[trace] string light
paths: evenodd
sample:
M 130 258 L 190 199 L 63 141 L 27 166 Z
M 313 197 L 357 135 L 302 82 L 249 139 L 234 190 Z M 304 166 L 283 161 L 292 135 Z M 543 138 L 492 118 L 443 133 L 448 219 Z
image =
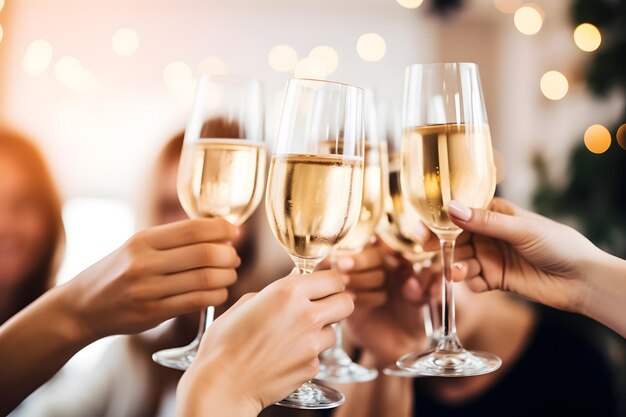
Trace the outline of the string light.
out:
M 569 86 L 567 78 L 561 73 L 557 71 L 547 71 L 542 77 L 540 83 L 540 88 L 542 92 L 545 97 L 551 100 L 560 100 L 567 94 Z
M 577 46 L 582 50 L 586 52 L 594 51 L 599 48 L 602 41 L 602 37 L 600 32 L 598 28 L 592 24 L 588 23 L 584 23 L 578 26 L 577 26 L 574 32 L 574 40 Z
M 616 135 L 616 138 L 619 145 L 622 149 L 626 150 L 626 124 L 622 124 L 619 128 Z
M 359 55 L 363 60 L 371 62 L 380 61 L 384 56 L 386 52 L 386 44 L 384 38 L 380 35 L 376 33 L 365 33 L 358 38 L 357 45 L 357 51 Z
M 130 56 L 136 53 L 139 47 L 140 40 L 138 34 L 133 30 L 129 28 L 122 28 L 117 31 L 112 37 L 112 46 L 115 53 L 119 56 Z
M 25 52 L 22 62 L 22 67 L 27 74 L 36 75 L 45 72 L 51 62 L 53 51 L 51 44 L 47 41 L 42 39 L 38 39 L 30 43 Z
M 295 50 L 291 47 L 287 45 L 275 45 L 270 51 L 268 55 L 268 61 L 272 69 L 279 72 L 285 72 L 293 70 L 296 66 L 298 62 L 298 56 Z
M 339 60 L 338 54 L 332 47 L 324 45 L 320 45 L 313 48 L 309 53 L 308 60 L 314 62 L 313 66 L 314 65 L 321 65 L 323 68 L 324 78 L 336 71 L 338 66 Z
M 188 65 L 181 61 L 173 61 L 166 66 L 163 72 L 163 78 L 167 87 L 171 92 L 178 93 L 183 93 L 193 89 L 193 74 L 191 69 Z
M 522 5 L 522 0 L 493 0 L 494 5 L 498 11 L 509 14 L 513 13 Z
M 533 35 L 539 32 L 543 23 L 543 10 L 537 5 L 529 3 L 517 9 L 514 15 L 514 23 L 517 29 L 522 33 L 526 35 Z
M 415 9 L 421 6 L 423 2 L 423 0 L 397 0 L 397 3 L 401 6 L 408 9 Z
M 607 128 L 600 124 L 594 124 L 588 128 L 585 132 L 584 137 L 584 141 L 585 145 L 590 152 L 597 154 L 601 154 L 605 152 L 610 147 L 611 141 L 611 134 Z

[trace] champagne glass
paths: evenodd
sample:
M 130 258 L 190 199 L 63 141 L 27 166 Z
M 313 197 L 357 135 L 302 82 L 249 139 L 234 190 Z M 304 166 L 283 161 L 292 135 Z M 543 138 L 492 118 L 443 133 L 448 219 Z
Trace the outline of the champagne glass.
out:
M 349 256 L 361 252 L 370 242 L 383 211 L 384 183 L 386 179 L 387 164 L 387 157 L 386 142 L 381 138 L 378 130 L 376 112 L 372 92 L 367 92 L 365 96 L 366 101 L 365 136 L 365 145 L 362 202 L 358 220 L 355 226 L 339 244 L 331 254 L 331 265 L 334 269 L 336 259 L 342 256 Z M 336 337 L 335 345 L 320 355 L 320 371 L 315 379 L 331 383 L 341 383 L 364 382 L 375 379 L 378 374 L 377 370 L 364 367 L 352 361 L 348 354 L 344 350 L 342 344 L 343 339 L 341 323 L 332 324 Z
M 449 219 L 447 210 L 450 200 L 456 200 L 470 207 L 486 207 L 493 197 L 495 190 L 495 169 L 490 134 L 477 65 L 469 63 L 446 63 L 442 64 L 412 65 L 407 70 L 405 86 L 401 175 L 402 189 L 422 221 L 439 237 L 442 263 L 442 312 L 443 332 L 437 347 L 433 352 L 410 353 L 397 360 L 399 368 L 421 375 L 453 377 L 479 375 L 493 372 L 501 366 L 501 360 L 493 354 L 466 350 L 461 344 L 456 334 L 453 284 L 451 273 L 455 241 L 462 230 Z
M 296 264 L 293 273 L 302 275 L 303 280 L 335 247 L 350 231 L 358 221 L 361 204 L 363 181 L 364 127 L 363 109 L 364 105 L 363 90 L 354 86 L 317 80 L 291 79 L 288 84 L 280 123 L 271 161 L 266 194 L 266 210 L 270 227 L 275 237 Z M 345 401 L 343 394 L 321 384 L 309 381 L 278 403 L 283 406 L 302 409 L 323 409 L 337 407 Z
M 413 266 L 413 270 L 417 273 L 424 267 L 429 267 L 436 252 L 425 252 L 419 243 L 420 239 L 415 233 L 416 228 L 422 227 L 417 212 L 411 207 L 402 191 L 400 177 L 400 152 L 402 140 L 400 117 L 400 110 L 393 107 L 387 107 L 381 112 L 387 125 L 387 138 L 389 157 L 388 181 L 385 188 L 385 198 L 384 213 L 377 228 L 377 234 L 385 244 L 398 253 Z M 426 338 L 426 342 L 423 351 L 433 350 L 437 345 L 440 332 L 440 321 L 435 299 L 432 299 L 421 307 L 421 312 Z M 385 375 L 408 377 L 416 377 L 415 373 L 400 369 L 395 363 L 382 370 Z
M 258 80 L 229 75 L 206 75 L 199 78 L 193 110 L 185 134 L 179 167 L 177 185 L 179 198 L 186 213 L 192 218 L 222 218 L 235 225 L 239 226 L 252 214 L 262 199 L 266 163 L 267 159 L 263 137 L 264 122 L 262 85 Z M 197 336 L 188 346 L 164 350 L 154 353 L 152 359 L 163 366 L 183 370 L 187 369 L 194 359 L 202 336 L 214 319 L 214 306 L 202 311 Z

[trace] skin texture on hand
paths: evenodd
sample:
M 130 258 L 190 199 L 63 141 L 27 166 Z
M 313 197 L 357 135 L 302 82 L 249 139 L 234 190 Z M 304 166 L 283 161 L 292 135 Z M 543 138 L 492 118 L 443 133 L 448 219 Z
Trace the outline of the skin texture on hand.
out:
M 120 248 L 67 283 L 48 292 L 0 327 L 0 403 L 0 414 L 7 413 L 35 389 L 47 380 L 77 352 L 91 342 L 109 335 L 139 332 L 151 328 L 167 319 L 225 301 L 227 294 L 225 287 L 236 280 L 235 268 L 241 263 L 235 251 L 227 242 L 237 235 L 237 229 L 223 220 L 199 219 L 179 222 L 146 230 L 135 235 Z
M 521 209 L 502 199 L 494 199 L 488 210 L 468 208 L 456 202 L 450 202 L 449 213 L 452 221 L 467 232 L 472 234 L 467 244 L 473 248 L 474 258 L 463 265 L 463 272 L 453 275 L 454 280 L 463 280 L 468 270 L 476 274 L 466 281 L 469 287 L 478 292 L 495 289 L 510 291 L 535 301 L 560 309 L 586 314 L 626 336 L 626 262 L 603 252 L 581 234 L 572 228 L 536 214 Z
M 330 325 L 345 318 L 352 312 L 354 305 L 352 298 L 344 291 L 345 285 L 340 274 L 332 271 L 319 271 L 306 276 L 290 275 L 271 284 L 257 294 L 246 295 L 212 324 L 203 338 L 198 355 L 190 369 L 185 373 L 178 387 L 177 416 L 183 417 L 236 415 L 242 417 L 255 416 L 264 408 L 283 398 L 303 383 L 316 375 L 319 369 L 318 354 L 333 345 L 335 338 Z

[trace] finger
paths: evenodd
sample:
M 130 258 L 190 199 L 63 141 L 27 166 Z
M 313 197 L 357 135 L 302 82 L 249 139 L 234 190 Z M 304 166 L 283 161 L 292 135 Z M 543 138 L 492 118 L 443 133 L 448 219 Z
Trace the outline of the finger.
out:
M 361 273 L 354 273 L 349 275 L 349 284 L 347 288 L 352 291 L 357 291 L 372 290 L 380 288 L 384 286 L 385 280 L 385 274 L 384 270 L 380 269 L 376 269 Z
M 530 219 L 498 213 L 499 212 L 476 208 L 470 208 L 455 200 L 449 202 L 448 212 L 452 221 L 464 230 L 506 241 L 515 245 L 520 244 L 527 240 L 534 226 L 534 222 Z
M 453 264 L 452 271 L 452 278 L 455 282 L 459 282 L 468 279 L 478 276 L 481 272 L 481 268 L 480 264 L 475 258 L 470 258 L 463 261 L 459 261 Z
M 227 300 L 228 292 L 225 288 L 215 290 L 188 292 L 163 299 L 155 303 L 153 308 L 160 313 L 165 319 L 204 309 L 210 306 L 216 306 L 222 304 Z
M 440 247 L 440 244 L 439 239 L 436 235 L 432 234 L 431 234 L 429 238 L 422 245 L 423 249 L 427 252 L 438 251 Z
M 191 245 L 203 242 L 222 242 L 234 240 L 238 235 L 238 230 L 236 227 L 224 220 L 215 218 L 211 219 L 202 218 L 198 219 L 186 220 L 159 226 L 148 229 L 142 232 L 151 247 L 161 250 Z
M 213 243 L 199 243 L 193 245 L 166 250 L 159 253 L 156 267 L 160 273 L 174 273 L 187 270 L 206 267 L 221 268 L 235 268 L 239 266 L 241 261 L 233 247 L 227 244 Z
M 198 269 L 190 270 L 175 274 L 156 276 L 151 278 L 146 284 L 148 295 L 154 298 L 161 298 L 193 291 L 202 291 L 218 289 L 227 287 L 235 283 L 237 279 L 237 273 L 234 269 L 200 268 Z
M 336 340 L 336 336 L 334 330 L 331 326 L 331 325 L 324 326 L 320 332 L 319 339 L 320 343 L 319 346 L 320 348 L 319 353 L 320 353 L 334 346 Z
M 424 294 L 423 290 L 419 282 L 415 277 L 410 277 L 404 284 L 402 288 L 402 293 L 404 297 L 407 301 L 414 302 L 418 302 L 423 298 Z
M 463 245 L 454 249 L 454 260 L 465 260 L 463 259 L 471 258 L 475 256 L 475 253 L 473 245 L 472 245 L 466 244 L 468 245 Z
M 378 249 L 374 246 L 370 246 L 358 254 L 351 256 L 346 256 L 338 258 L 335 263 L 336 268 L 341 272 L 358 271 L 362 271 L 378 267 L 382 265 L 382 257 Z
M 465 281 L 466 286 L 472 291 L 477 293 L 481 293 L 490 290 L 489 285 L 488 287 L 487 283 L 483 277 L 479 275 L 479 276 L 474 277 Z
M 339 293 L 313 302 L 313 308 L 319 324 L 323 326 L 330 324 L 339 322 L 349 316 L 354 309 L 354 302 L 348 293 Z
M 379 307 L 383 305 L 387 302 L 388 296 L 386 291 L 361 291 L 353 293 L 355 296 L 355 302 L 354 300 L 355 307 L 364 308 L 375 308 Z
M 315 300 L 324 298 L 345 290 L 345 284 L 341 274 L 336 271 L 330 270 L 318 271 L 303 276 L 293 275 L 283 278 L 284 282 L 280 280 L 274 282 L 278 285 L 288 284 L 293 285 L 297 289 L 301 291 L 311 300 Z

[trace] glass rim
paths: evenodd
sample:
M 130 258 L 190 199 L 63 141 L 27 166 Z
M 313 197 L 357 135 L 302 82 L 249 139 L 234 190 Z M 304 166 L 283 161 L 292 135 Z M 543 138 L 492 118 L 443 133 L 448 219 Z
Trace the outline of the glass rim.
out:
M 419 67 L 432 67 L 455 66 L 453 67 L 469 66 L 478 67 L 478 63 L 472 62 L 460 61 L 462 62 L 439 62 L 421 63 L 417 63 L 408 65 L 406 69 L 411 69 Z
M 341 88 L 350 89 L 354 89 L 360 91 L 364 94 L 366 90 L 364 88 L 351 84 L 335 81 L 315 79 L 313 78 L 292 78 L 287 82 L 291 83 L 304 84 L 311 84 L 328 85 Z

